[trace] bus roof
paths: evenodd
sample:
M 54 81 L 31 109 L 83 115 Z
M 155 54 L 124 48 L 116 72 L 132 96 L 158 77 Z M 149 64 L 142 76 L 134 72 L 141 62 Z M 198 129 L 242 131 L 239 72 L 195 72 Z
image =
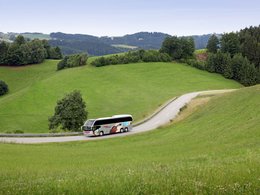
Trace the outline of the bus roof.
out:
M 132 118 L 133 121 L 133 119 L 132 115 L 126 114 L 122 114 L 120 115 L 115 115 L 111 117 L 106 117 L 94 119 L 88 119 L 85 123 L 86 125 L 86 122 L 91 120 L 97 122 L 95 121 L 106 120 L 118 118 L 121 118 L 128 117 Z
M 114 115 L 111 117 L 106 117 L 94 119 L 92 120 L 102 120 L 114 118 L 128 117 L 131 117 L 132 119 L 132 115 L 127 114 L 123 114 L 121 115 Z

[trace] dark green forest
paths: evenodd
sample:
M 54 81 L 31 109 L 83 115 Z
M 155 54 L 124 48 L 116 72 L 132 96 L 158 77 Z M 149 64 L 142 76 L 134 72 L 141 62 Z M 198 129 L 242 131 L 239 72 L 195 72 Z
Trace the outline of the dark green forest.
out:
M 48 42 L 47 40 L 41 40 L 37 39 L 31 40 L 32 41 L 25 39 L 22 35 L 18 35 L 12 43 L 6 42 L 4 41 L 0 42 L 0 64 L 3 65 L 18 66 L 20 65 L 35 64 L 43 62 L 44 59 L 61 59 L 62 57 L 61 51 L 59 47 L 51 47 Z
M 224 33 L 219 40 L 217 36 L 213 35 L 210 38 L 207 45 L 207 58 L 206 62 L 201 61 L 192 59 L 185 61 L 190 65 L 200 69 L 204 69 L 210 72 L 218 73 L 229 79 L 233 79 L 237 81 L 246 86 L 256 85 L 254 84 L 260 83 L 260 26 L 251 27 L 243 29 L 237 32 Z

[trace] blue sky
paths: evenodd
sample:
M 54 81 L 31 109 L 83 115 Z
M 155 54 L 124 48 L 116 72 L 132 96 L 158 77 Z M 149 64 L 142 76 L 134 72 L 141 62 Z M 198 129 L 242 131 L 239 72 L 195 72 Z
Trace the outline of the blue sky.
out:
M 260 24 L 260 0 L 220 0 L 216 1 L 204 0 L 126 0 L 31 0 L 0 0 L 0 32 L 41 32 L 45 33 L 56 32 L 77 33 L 101 36 L 118 36 L 142 31 L 157 32 L 164 32 L 173 35 L 198 35 L 216 32 L 217 33 L 235 31 L 248 26 Z

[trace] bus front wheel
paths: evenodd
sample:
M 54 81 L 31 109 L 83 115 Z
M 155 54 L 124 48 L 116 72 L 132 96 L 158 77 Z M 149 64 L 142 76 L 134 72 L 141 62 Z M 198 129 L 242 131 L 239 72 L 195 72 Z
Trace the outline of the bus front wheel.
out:
M 124 131 L 123 127 L 122 129 L 121 127 L 120 132 L 123 133 Z
M 126 132 L 128 132 L 128 128 L 126 126 L 125 131 Z
M 102 130 L 99 134 L 99 136 L 103 136 L 104 134 Z

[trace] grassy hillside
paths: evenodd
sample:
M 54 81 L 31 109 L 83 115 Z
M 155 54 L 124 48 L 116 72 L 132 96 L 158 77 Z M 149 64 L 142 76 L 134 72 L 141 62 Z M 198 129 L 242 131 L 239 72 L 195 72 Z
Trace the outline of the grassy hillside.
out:
M 249 88 L 245 88 L 235 92 L 215 97 L 183 121 L 168 127 L 158 129 L 151 132 L 128 137 L 89 142 L 76 142 L 59 144 L 29 145 L 1 144 L 0 149 L 0 193 L 9 194 L 34 193 L 57 194 L 66 193 L 77 194 L 81 193 L 96 194 L 104 193 L 111 194 L 177 194 L 181 193 L 190 194 L 258 194 L 260 183 L 259 177 L 260 173 L 260 101 L 260 85 Z
M 48 117 L 53 114 L 56 101 L 64 96 L 64 94 L 76 89 L 81 91 L 88 107 L 89 113 L 89 118 L 108 116 L 123 113 L 131 113 L 137 121 L 153 112 L 159 106 L 167 100 L 173 97 L 188 92 L 209 89 L 235 88 L 241 86 L 232 80 L 227 80 L 220 76 L 215 74 L 210 74 L 181 64 L 171 63 L 145 63 L 111 66 L 100 68 L 88 67 L 88 66 L 55 72 L 57 61 L 48 61 L 39 65 L 15 68 L 5 67 L 0 67 L 0 78 L 4 80 L 8 83 L 11 90 L 10 94 L 0 98 L 0 131 L 5 132 L 19 130 L 26 132 L 48 132 Z

